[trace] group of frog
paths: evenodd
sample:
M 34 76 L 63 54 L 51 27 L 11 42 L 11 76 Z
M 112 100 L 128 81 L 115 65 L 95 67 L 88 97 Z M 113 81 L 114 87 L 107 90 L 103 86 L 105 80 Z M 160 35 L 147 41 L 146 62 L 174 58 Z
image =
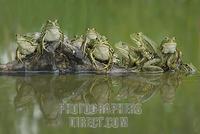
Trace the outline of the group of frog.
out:
M 158 73 L 162 72 L 171 71 L 180 71 L 190 73 L 194 73 L 197 69 L 191 64 L 183 63 L 182 59 L 182 55 L 181 51 L 177 49 L 177 44 L 175 38 L 171 38 L 167 37 L 163 39 L 163 40 L 159 46 L 152 40 L 142 33 L 136 33 L 129 35 L 134 44 L 130 44 L 123 42 L 118 42 L 112 47 L 107 38 L 99 33 L 93 28 L 86 31 L 86 33 L 80 36 L 76 36 L 70 40 L 66 35 L 64 35 L 57 21 L 46 20 L 48 21 L 44 24 L 40 33 L 30 33 L 22 35 L 18 34 L 16 38 L 18 46 L 16 52 L 16 60 L 23 63 L 26 58 L 31 55 L 37 59 L 46 52 L 50 52 L 54 53 L 57 48 L 69 47 L 75 55 L 77 52 L 77 48 L 81 53 L 83 58 L 89 59 L 90 62 L 94 70 L 101 71 L 110 71 L 113 66 L 130 70 L 140 72 L 149 72 Z
M 121 55 L 121 65 L 126 67 L 145 72 L 159 72 L 174 71 L 178 71 L 183 72 L 192 73 L 196 72 L 196 68 L 191 64 L 183 63 L 182 58 L 182 53 L 181 51 L 177 49 L 177 45 L 175 37 L 169 38 L 170 37 L 165 37 L 161 42 L 160 46 L 159 46 L 152 40 L 141 32 L 137 33 L 135 33 L 130 35 L 131 40 L 136 44 L 136 47 L 135 47 L 124 42 L 120 42 L 115 45 L 117 49 L 118 55 Z
M 57 20 L 54 21 L 48 20 L 44 26 L 42 28 L 41 32 L 31 33 L 20 35 L 22 34 L 17 34 L 16 37 L 16 41 L 18 46 L 16 50 L 16 60 L 17 60 L 23 63 L 23 59 L 24 59 L 29 55 L 34 54 L 36 58 L 43 54 L 44 51 L 48 51 L 46 52 L 52 51 L 53 48 L 54 50 L 59 47 L 63 43 L 64 39 L 64 35 L 61 30 L 57 22 Z M 52 44 L 53 46 L 49 45 Z

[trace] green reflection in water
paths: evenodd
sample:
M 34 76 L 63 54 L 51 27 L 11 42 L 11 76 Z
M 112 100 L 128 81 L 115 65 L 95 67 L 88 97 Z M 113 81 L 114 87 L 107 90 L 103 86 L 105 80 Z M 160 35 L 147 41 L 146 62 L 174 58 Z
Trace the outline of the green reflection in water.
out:
M 137 105 L 134 110 L 134 114 L 127 114 L 121 115 L 117 114 L 110 115 L 115 117 L 127 116 L 129 120 L 129 128 L 123 128 L 127 131 L 133 131 L 139 133 L 146 133 L 148 131 L 159 133 L 163 132 L 168 133 L 171 131 L 179 133 L 194 132 L 199 130 L 198 126 L 200 119 L 198 115 L 200 111 L 199 107 L 198 94 L 199 93 L 198 86 L 199 76 L 187 77 L 181 74 L 175 73 L 170 73 L 168 74 L 161 74 L 157 75 L 147 74 L 121 75 L 116 76 L 94 75 L 72 75 L 64 76 L 46 75 L 24 76 L 12 77 L 8 76 L 0 77 L 0 81 L 4 83 L 1 86 L 1 100 L 0 104 L 4 108 L 1 112 L 0 116 L 2 132 L 6 133 L 10 131 L 15 132 L 26 132 L 37 131 L 43 133 L 64 132 L 76 131 L 75 129 L 69 128 L 68 120 L 69 114 L 66 114 L 66 110 L 64 106 L 69 103 L 72 104 L 85 104 L 126 103 L 132 103 Z M 7 129 L 4 125 L 9 125 L 13 130 Z M 85 129 L 86 130 L 91 132 L 93 130 Z M 103 129 L 106 133 L 109 130 Z M 82 132 L 82 130 L 77 130 L 78 132 Z M 110 129 L 114 132 L 115 130 Z M 102 116 L 107 116 L 103 114 Z

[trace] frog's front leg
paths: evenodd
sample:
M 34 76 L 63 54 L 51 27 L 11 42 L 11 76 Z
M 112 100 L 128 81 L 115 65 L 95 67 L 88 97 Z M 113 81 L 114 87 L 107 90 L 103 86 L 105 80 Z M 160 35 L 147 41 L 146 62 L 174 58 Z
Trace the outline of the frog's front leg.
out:
M 81 46 L 81 48 L 85 57 L 86 54 L 86 48 L 89 41 L 89 40 L 86 36 L 85 40 Z
M 42 40 L 42 44 L 41 48 L 42 50 L 41 51 L 43 55 L 43 50 L 47 51 L 48 53 L 48 51 L 45 46 L 45 38 L 43 36 Z
M 21 62 L 22 63 L 23 63 L 22 59 L 23 57 L 19 50 L 19 48 L 17 48 L 16 51 L 16 60 Z
M 167 60 L 167 65 L 169 69 L 173 71 L 178 70 L 178 69 L 180 65 L 181 59 L 180 55 L 181 57 L 181 53 L 177 52 L 176 53 L 169 55 L 169 56 Z
M 90 56 L 90 59 L 92 64 L 94 68 L 98 70 L 98 65 L 97 67 L 96 61 L 93 55 L 93 52 L 89 52 Z
M 45 46 L 45 35 L 47 34 L 44 34 L 41 39 L 40 43 L 37 48 L 37 53 L 38 55 L 43 54 L 43 52 L 44 50 L 48 52 L 48 51 Z
M 156 73 L 154 72 L 159 73 L 164 72 L 164 71 L 161 67 L 154 65 L 160 63 L 161 61 L 161 59 L 157 58 L 150 60 L 144 63 L 144 66 L 143 64 L 142 70 L 146 72 L 151 72 Z

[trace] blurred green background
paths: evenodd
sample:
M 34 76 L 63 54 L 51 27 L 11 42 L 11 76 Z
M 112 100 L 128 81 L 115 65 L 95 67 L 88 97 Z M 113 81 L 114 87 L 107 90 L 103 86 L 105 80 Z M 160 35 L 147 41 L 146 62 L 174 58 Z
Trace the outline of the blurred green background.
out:
M 14 59 L 16 46 L 14 43 L 16 33 L 23 33 L 39 31 L 43 23 L 48 19 L 58 19 L 63 31 L 71 37 L 77 34 L 83 34 L 87 28 L 95 27 L 98 32 L 107 36 L 111 43 L 113 44 L 119 41 L 131 42 L 129 35 L 134 32 L 143 32 L 158 43 L 166 36 L 173 36 L 177 37 L 178 47 L 183 53 L 183 57 L 184 61 L 193 63 L 198 68 L 200 68 L 200 0 L 0 0 L 0 62 L 5 63 Z M 29 81 L 34 78 L 30 77 L 0 76 L 0 134 L 27 133 L 37 134 L 38 133 L 126 133 L 162 133 L 166 134 L 173 133 L 178 134 L 199 133 L 200 129 L 199 86 L 200 77 L 196 76 L 184 78 L 179 87 L 174 88 L 173 83 L 180 79 L 179 78 L 170 80 L 165 78 L 159 85 L 163 85 L 163 81 L 167 86 L 165 88 L 173 89 L 172 96 L 177 96 L 173 105 L 164 104 L 161 100 L 162 96 L 158 93 L 143 105 L 143 113 L 140 115 L 134 115 L 129 118 L 129 127 L 116 129 L 69 129 L 65 123 L 59 126 L 53 127 L 48 125 L 44 118 L 36 115 L 39 110 L 37 102 L 32 96 L 39 94 L 28 84 L 18 80 L 24 79 Z M 68 90 L 73 90 L 80 78 L 85 82 L 92 79 L 87 76 L 74 75 L 72 79 L 69 75 L 63 79 L 72 82 L 71 87 L 60 82 L 60 76 L 51 76 L 44 77 L 40 77 L 31 84 L 37 86 L 36 91 L 43 91 L 49 84 L 49 79 L 55 83 L 49 86 L 55 91 L 47 92 L 48 99 L 55 101 L 51 97 L 57 95 L 57 90 L 64 89 Z M 26 90 L 22 92 L 21 97 L 27 101 L 32 98 L 34 104 L 28 104 L 26 111 L 16 111 L 14 104 L 15 99 L 18 94 L 18 84 L 22 85 Z M 117 85 L 113 90 L 120 88 L 121 83 L 123 88 L 128 89 L 130 85 L 134 87 L 134 80 L 128 80 L 126 77 L 111 83 L 112 86 Z M 59 96 L 56 100 L 60 100 Z
M 199 67 L 200 59 L 200 55 L 198 52 L 200 49 L 200 1 L 198 0 L 125 0 L 124 1 L 118 0 L 61 0 L 57 1 L 53 0 L 0 0 L 0 6 L 1 4 L 0 13 L 0 54 L 6 51 L 11 41 L 15 41 L 15 33 L 23 33 L 39 31 L 43 23 L 48 19 L 58 19 L 63 31 L 70 36 L 84 33 L 87 28 L 95 27 L 98 32 L 107 36 L 111 42 L 113 44 L 121 40 L 123 41 L 130 42 L 129 35 L 134 32 L 142 32 L 146 34 L 158 43 L 166 36 L 174 36 L 177 38 L 178 46 L 183 52 L 185 60 L 194 64 Z

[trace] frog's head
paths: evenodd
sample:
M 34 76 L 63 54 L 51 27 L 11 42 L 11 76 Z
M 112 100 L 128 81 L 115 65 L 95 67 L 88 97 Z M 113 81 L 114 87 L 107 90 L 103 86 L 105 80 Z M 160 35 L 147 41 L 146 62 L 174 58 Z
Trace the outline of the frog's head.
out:
M 50 21 L 52 20 L 47 20 L 45 25 L 42 27 L 42 31 L 41 35 L 44 35 L 44 40 L 47 41 L 57 41 L 61 40 L 62 34 L 61 30 L 57 21 L 58 20 Z
M 96 32 L 95 28 L 90 29 L 89 27 L 87 30 L 86 37 L 89 39 L 96 39 L 98 37 L 98 33 Z
M 166 37 L 162 40 L 161 45 L 161 50 L 164 54 L 171 53 L 175 53 L 176 51 L 176 47 L 177 45 L 175 37 L 169 38 L 170 37 Z
M 130 38 L 138 45 L 140 45 L 141 40 L 142 42 L 143 36 L 144 36 L 142 32 L 137 32 L 139 33 L 134 33 L 130 35 Z
M 142 39 L 143 35 L 143 33 L 141 32 L 137 32 L 139 33 L 134 33 L 130 35 L 131 39 L 135 40 L 139 40 Z
M 26 41 L 27 40 L 25 36 L 20 34 L 16 34 L 16 41 L 18 42 L 22 41 Z
M 17 42 L 19 40 L 21 40 L 22 36 L 20 34 L 16 34 L 16 38 Z
M 46 30 L 51 29 L 59 29 L 60 28 L 57 20 L 51 21 L 52 20 L 47 20 L 46 25 L 45 26 Z
M 184 72 L 193 74 L 193 73 L 197 72 L 197 68 L 191 63 L 189 64 L 185 63 L 187 64 L 183 64 L 181 67 L 182 71 L 184 71 Z
M 16 35 L 16 41 L 19 47 L 20 46 L 21 47 L 29 45 L 31 41 L 29 37 L 25 35 L 17 34 Z

